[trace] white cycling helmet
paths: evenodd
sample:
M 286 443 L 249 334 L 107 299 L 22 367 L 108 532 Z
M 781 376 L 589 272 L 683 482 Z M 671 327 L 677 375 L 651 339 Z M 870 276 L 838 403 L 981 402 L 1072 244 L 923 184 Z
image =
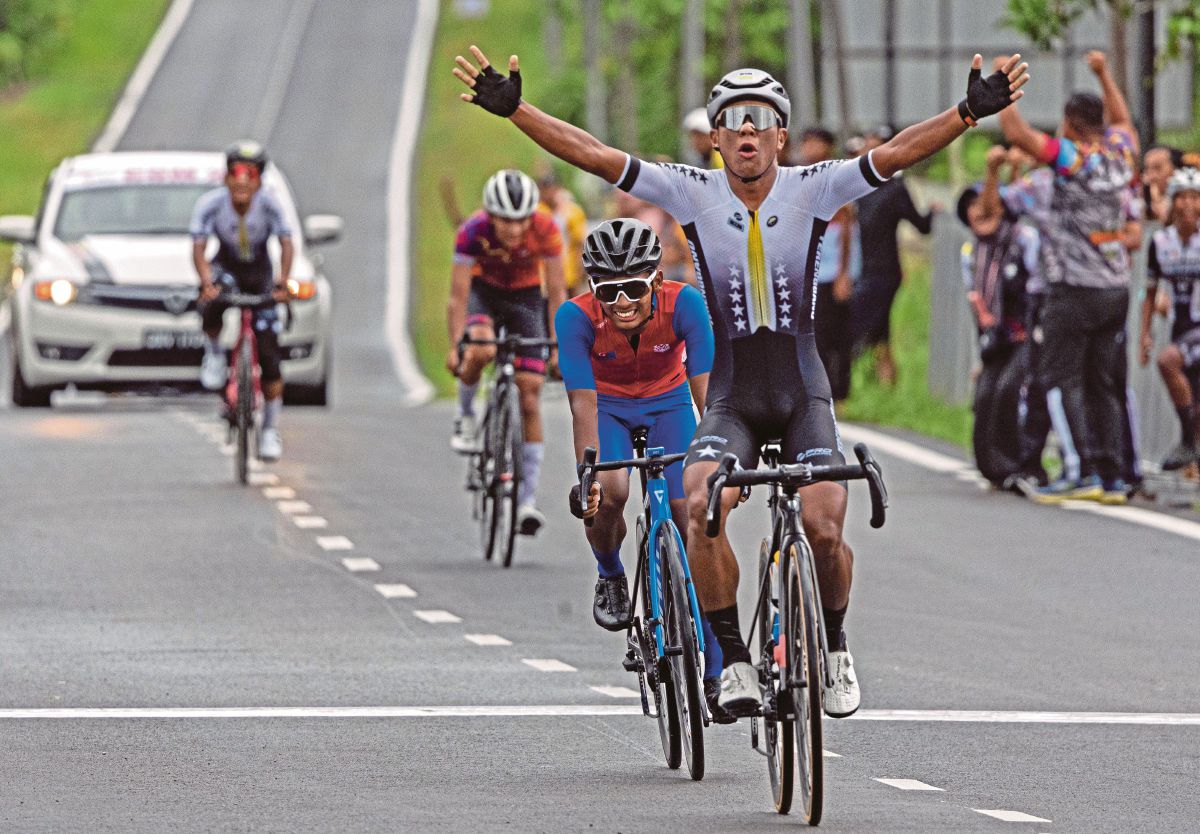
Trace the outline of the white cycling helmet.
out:
M 540 198 L 538 187 L 532 179 L 521 171 L 506 168 L 494 174 L 486 183 L 483 192 L 483 204 L 485 211 L 494 216 L 514 220 L 521 220 L 533 215 Z
M 708 134 L 711 128 L 708 116 L 705 108 L 701 107 L 689 111 L 683 120 L 682 125 L 683 129 L 690 132 L 696 132 Z
M 715 129 L 717 117 L 726 106 L 741 101 L 760 101 L 771 105 L 779 114 L 784 128 L 788 127 L 790 112 L 790 102 L 785 88 L 767 73 L 761 70 L 750 68 L 742 68 L 726 74 L 711 91 L 706 111 L 710 127 Z
M 1190 191 L 1200 192 L 1200 169 L 1189 167 L 1185 167 L 1177 170 L 1168 181 L 1167 194 L 1168 201 L 1172 201 L 1177 194 Z

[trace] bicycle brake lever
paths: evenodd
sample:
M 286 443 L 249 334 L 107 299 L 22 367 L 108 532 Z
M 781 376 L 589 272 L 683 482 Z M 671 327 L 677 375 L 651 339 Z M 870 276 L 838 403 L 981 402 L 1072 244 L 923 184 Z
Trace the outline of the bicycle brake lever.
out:
M 597 450 L 593 447 L 585 447 L 580 474 L 580 498 L 581 504 L 585 510 L 589 501 L 591 486 L 594 479 L 594 468 L 597 458 Z M 594 516 L 583 518 L 586 527 L 592 527 L 594 523 Z
M 709 494 L 705 532 L 707 537 L 716 538 L 720 530 L 720 504 L 725 482 L 731 474 L 736 463 L 736 457 L 727 452 L 722 458 L 717 469 L 710 476 L 708 480 Z
M 886 510 L 889 505 L 887 491 L 883 480 L 881 468 L 871 454 L 867 446 L 862 443 L 857 443 L 854 448 L 855 453 L 862 467 L 868 486 L 871 499 L 872 509 L 870 524 L 873 528 L 878 529 L 882 527 L 886 520 Z

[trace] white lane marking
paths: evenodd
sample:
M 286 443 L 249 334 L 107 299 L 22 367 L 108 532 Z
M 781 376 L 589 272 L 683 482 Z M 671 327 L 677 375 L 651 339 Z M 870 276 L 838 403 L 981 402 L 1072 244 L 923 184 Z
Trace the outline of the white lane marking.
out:
M 263 488 L 262 492 L 265 498 L 274 500 L 285 499 L 294 499 L 297 495 L 293 488 L 286 486 L 270 486 Z
M 419 610 L 413 611 L 414 616 L 429 624 L 450 624 L 462 622 L 462 619 L 456 615 L 448 611 L 439 609 L 433 610 Z
M 1093 502 L 1071 501 L 1062 504 L 1069 509 L 1085 511 L 1111 518 L 1138 524 L 1200 541 L 1200 523 L 1136 507 L 1124 506 L 1105 506 Z
M 554 659 L 522 659 L 523 663 L 539 671 L 546 672 L 576 672 L 577 669 L 564 662 Z
M 305 515 L 295 515 L 292 520 L 296 526 L 301 529 L 309 529 L 326 528 L 329 522 L 324 517 Z
M 315 0 L 309 1 L 292 5 L 272 61 L 272 70 L 262 95 L 259 112 L 250 134 L 269 145 L 281 108 L 312 10 Z
M 113 151 L 125 133 L 160 65 L 186 20 L 194 0 L 173 0 L 128 82 L 102 133 L 93 145 L 93 152 L 104 153 Z
M 911 710 L 861 710 L 844 720 L 912 722 L 1007 723 L 1150 725 L 1155 726 L 1200 726 L 1200 713 L 1143 713 L 1002 711 Z
M 479 646 L 511 646 L 513 642 L 499 635 L 493 634 L 465 634 L 464 637 L 467 641 Z
M 224 456 L 229 457 L 233 457 L 236 448 L 232 445 L 225 445 L 222 443 L 219 448 L 219 452 Z
M 1048 823 L 1053 821 L 1051 820 L 1034 816 L 1023 812 L 1008 810 L 993 810 L 971 809 L 976 812 L 1002 821 L 1011 822 L 1039 822 Z
M 249 470 L 254 471 L 262 470 L 264 465 L 261 460 L 255 457 L 250 457 L 247 462 Z
M 411 177 L 426 86 L 426 79 L 438 14 L 438 0 L 418 0 L 407 52 L 402 93 L 389 160 L 387 191 L 387 281 L 386 314 L 387 334 L 397 375 L 406 389 L 405 401 L 413 406 L 427 402 L 434 396 L 433 386 L 422 373 L 415 359 L 407 323 L 409 312 L 409 294 Z
M 619 686 L 589 686 L 591 690 L 611 698 L 635 698 L 640 697 L 640 693 L 627 687 Z
M 842 755 L 833 752 L 829 750 L 823 750 L 823 758 L 842 758 Z
M 311 512 L 313 508 L 308 502 L 301 500 L 281 500 L 276 503 L 277 509 L 281 512 L 287 514 L 306 514 Z
M 350 550 L 354 549 L 353 543 L 346 536 L 318 536 L 315 541 L 323 550 L 330 551 L 337 551 Z
M 0 719 L 96 719 L 249 718 L 383 718 L 498 717 L 589 717 L 642 716 L 640 705 L 565 705 L 435 706 L 223 707 L 184 708 L 178 707 L 104 708 L 14 708 L 0 709 Z
M 279 477 L 276 473 L 256 472 L 250 472 L 248 476 L 249 484 L 257 486 L 272 485 L 279 483 Z
M 389 599 L 398 598 L 415 598 L 417 595 L 416 591 L 406 584 L 396 583 L 379 583 L 374 585 L 376 591 L 384 597 Z
M 912 791 L 929 791 L 944 792 L 944 789 L 927 784 L 918 780 L 903 778 L 899 779 L 883 778 L 875 778 L 875 781 L 901 790 Z
M 344 567 L 351 572 L 369 572 L 380 571 L 381 567 L 374 559 L 367 557 L 348 557 L 341 560 Z
M 878 450 L 931 470 L 946 473 L 953 473 L 969 469 L 969 464 L 962 460 L 924 448 L 916 444 L 859 426 L 839 423 L 839 430 L 843 437 L 852 442 L 866 442 L 873 451 Z

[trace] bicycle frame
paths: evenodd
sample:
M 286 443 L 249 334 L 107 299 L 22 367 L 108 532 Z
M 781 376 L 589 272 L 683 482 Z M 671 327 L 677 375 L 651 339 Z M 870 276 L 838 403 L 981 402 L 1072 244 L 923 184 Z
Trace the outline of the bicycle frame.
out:
M 237 377 L 238 363 L 243 343 L 249 342 L 251 349 L 252 376 L 254 399 L 253 407 L 256 412 L 262 408 L 263 396 L 261 385 L 261 371 L 258 360 L 257 342 L 253 329 L 253 309 L 244 306 L 240 311 L 241 322 L 237 338 L 230 354 L 230 371 L 225 391 L 226 404 L 231 415 L 235 413 L 237 402 Z

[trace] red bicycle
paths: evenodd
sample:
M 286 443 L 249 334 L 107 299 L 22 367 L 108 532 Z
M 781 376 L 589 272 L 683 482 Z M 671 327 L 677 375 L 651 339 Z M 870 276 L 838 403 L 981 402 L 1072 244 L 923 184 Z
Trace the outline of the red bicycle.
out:
M 241 321 L 235 346 L 230 355 L 230 371 L 224 393 L 226 413 L 229 423 L 229 437 L 236 444 L 234 458 L 236 479 L 243 485 L 248 483 L 249 458 L 252 433 L 257 454 L 259 421 L 263 400 L 257 352 L 257 344 L 253 328 L 254 308 L 274 302 L 273 293 L 253 294 L 227 291 L 220 296 L 221 302 L 240 309 Z

